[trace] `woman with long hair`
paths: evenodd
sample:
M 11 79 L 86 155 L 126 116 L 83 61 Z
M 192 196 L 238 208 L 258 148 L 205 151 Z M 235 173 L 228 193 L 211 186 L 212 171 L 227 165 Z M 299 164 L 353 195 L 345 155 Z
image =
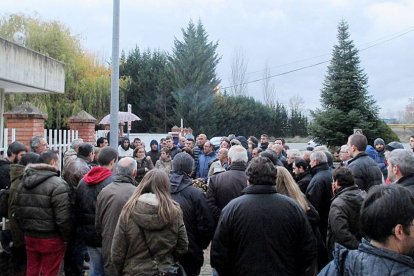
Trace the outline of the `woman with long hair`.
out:
M 313 265 L 306 270 L 306 275 L 316 275 L 319 270 L 323 268 L 322 264 L 326 262 L 327 254 L 326 250 L 325 243 L 322 238 L 319 228 L 319 215 L 315 208 L 308 202 L 305 196 L 302 192 L 290 173 L 285 167 L 277 166 L 276 191 L 281 194 L 285 195 L 291 198 L 297 202 L 304 211 L 306 215 L 314 233 L 315 237 L 317 241 L 318 251 L 318 259 L 314 261 Z
M 179 204 L 172 200 L 170 193 L 170 186 L 167 174 L 163 170 L 153 169 L 146 174 L 133 194 L 123 208 L 117 224 L 112 243 L 111 256 L 114 265 L 120 275 L 153 275 L 167 271 L 174 265 L 178 256 L 186 253 L 188 246 L 188 241 L 181 210 Z
M 134 149 L 133 156 L 134 158 L 137 162 L 137 174 L 135 178 L 138 184 L 143 178 L 146 173 L 154 168 L 153 162 L 149 156 L 146 156 L 145 148 L 142 146 L 138 146 Z

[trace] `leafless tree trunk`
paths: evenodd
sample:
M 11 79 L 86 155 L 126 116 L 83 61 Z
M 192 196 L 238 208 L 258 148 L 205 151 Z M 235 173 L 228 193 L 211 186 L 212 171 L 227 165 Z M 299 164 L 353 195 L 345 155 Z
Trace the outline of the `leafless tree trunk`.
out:
M 276 105 L 277 101 L 276 96 L 276 87 L 274 83 L 271 83 L 271 77 L 270 79 L 271 74 L 270 69 L 267 63 L 266 62 L 265 66 L 263 78 L 263 93 L 264 103 L 267 105 L 272 107 Z
M 238 96 L 246 96 L 247 94 L 247 83 L 246 74 L 248 62 L 245 58 L 244 52 L 240 49 L 239 49 L 235 51 L 231 65 L 231 86 L 230 91 L 231 95 Z
M 303 107 L 305 103 L 304 99 L 301 97 L 297 95 L 293 96 L 289 99 L 289 104 L 290 110 L 298 112 L 302 112 L 303 111 Z

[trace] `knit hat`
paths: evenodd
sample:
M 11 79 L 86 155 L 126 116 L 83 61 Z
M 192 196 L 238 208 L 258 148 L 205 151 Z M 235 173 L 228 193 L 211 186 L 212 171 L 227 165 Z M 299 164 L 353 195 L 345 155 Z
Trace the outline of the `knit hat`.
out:
M 394 141 L 390 142 L 390 143 L 385 146 L 387 147 L 385 147 L 387 151 L 393 151 L 395 149 L 404 149 L 404 146 L 399 142 Z
M 185 152 L 182 152 L 175 155 L 172 163 L 173 171 L 178 172 L 184 172 L 188 174 L 192 172 L 194 164 L 194 160 L 189 154 Z
M 379 144 L 383 144 L 381 145 L 385 146 L 385 143 L 383 139 L 382 138 L 378 138 L 374 140 L 374 147 Z
M 150 145 L 151 146 L 154 144 L 158 145 L 158 142 L 155 140 L 151 140 Z

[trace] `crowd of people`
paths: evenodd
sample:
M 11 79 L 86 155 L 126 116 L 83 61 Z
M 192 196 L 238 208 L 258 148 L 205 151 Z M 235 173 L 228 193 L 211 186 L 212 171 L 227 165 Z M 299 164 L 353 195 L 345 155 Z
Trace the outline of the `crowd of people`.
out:
M 17 140 L 9 145 L 6 158 L 0 161 L 0 214 L 5 218 L 1 235 L 0 269 L 4 275 L 84 275 L 87 268 L 90 275 L 199 275 L 204 262 L 204 252 L 210 245 L 210 261 L 213 275 L 414 275 L 414 136 L 409 137 L 411 149 L 405 149 L 401 143 L 392 141 L 387 144 L 379 137 L 371 147 L 362 133 L 351 134 L 338 151 L 330 152 L 324 145 L 304 150 L 290 149 L 283 138 L 274 138 L 264 134 L 259 138 L 230 135 L 221 138 L 219 145 L 214 145 L 205 134 L 174 137 L 169 135 L 159 141 L 151 140 L 148 150 L 138 137 L 131 142 L 126 136 L 119 140 L 118 148 L 110 147 L 106 137 L 98 138 L 95 146 L 76 138 L 71 144 L 71 148 L 62 156 L 49 149 L 45 138 L 36 136 L 31 139 L 29 149 Z

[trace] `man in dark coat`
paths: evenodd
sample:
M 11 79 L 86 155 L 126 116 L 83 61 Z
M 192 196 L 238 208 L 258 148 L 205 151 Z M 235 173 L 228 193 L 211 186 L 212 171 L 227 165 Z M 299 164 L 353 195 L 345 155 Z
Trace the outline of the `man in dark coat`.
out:
M 367 138 L 362 134 L 354 134 L 348 137 L 348 145 L 350 153 L 353 159 L 348 162 L 348 167 L 351 171 L 354 177 L 356 185 L 362 190 L 368 191 L 372 186 L 382 184 L 383 178 L 381 171 L 376 162 L 365 153 L 365 150 L 367 146 Z
M 356 186 L 351 172 L 345 167 L 340 167 L 333 172 L 333 185 L 334 197 L 333 197 L 329 213 L 327 236 L 327 246 L 329 258 L 332 259 L 332 252 L 334 248 L 334 243 L 336 242 L 349 249 L 357 249 L 360 243 L 362 236 L 359 225 L 360 209 L 365 196 L 365 192 L 361 190 Z
M 308 170 L 308 164 L 304 159 L 300 158 L 299 159 L 295 159 L 295 160 L 292 167 L 293 168 L 294 178 L 303 194 L 305 194 L 308 186 L 312 178 L 312 176 Z
M 160 151 L 158 149 L 158 142 L 155 140 L 151 140 L 150 145 L 150 151 L 149 151 L 145 154 L 150 157 L 153 163 L 153 165 L 155 165 L 157 161 L 160 157 Z
M 255 157 L 250 163 L 246 171 L 249 183 L 243 195 L 233 200 L 223 209 L 211 247 L 211 265 L 221 275 L 303 275 L 305 271 L 312 263 L 317 254 L 316 240 L 305 214 L 299 205 L 291 199 L 276 192 L 275 179 L 277 171 L 273 164 L 267 157 Z
M 58 175 L 59 157 L 54 151 L 45 151 L 40 156 L 37 164 L 28 165 L 24 173 L 21 186 L 18 188 L 15 211 L 15 215 L 17 223 L 24 232 L 25 236 L 27 257 L 27 271 L 32 275 L 57 275 L 59 271 L 61 263 L 65 253 L 65 248 L 71 232 L 71 213 L 69 197 L 69 188 L 67 183 Z
M 188 252 L 178 259 L 188 275 L 199 275 L 201 267 L 204 261 L 203 254 L 203 249 L 207 248 L 214 234 L 214 220 L 206 200 L 204 193 L 200 190 L 192 186 L 192 180 L 189 176 L 193 168 L 194 162 L 193 158 L 185 152 L 181 152 L 176 155 L 173 162 L 173 171 L 170 177 L 170 187 L 172 198 L 179 203 L 183 213 L 183 217 L 189 241 Z
M 361 208 L 360 223 L 361 221 L 361 229 L 365 237 L 370 240 L 363 239 L 357 250 L 350 250 L 338 244 L 335 245 L 334 259 L 318 274 L 322 276 L 341 275 L 358 275 L 362 276 L 375 275 L 413 275 L 414 267 L 414 259 L 412 258 L 414 251 L 414 196 L 405 188 L 398 185 L 377 185 L 371 188 Z
M 396 149 L 389 153 L 388 160 L 388 178 L 397 184 L 407 188 L 414 194 L 414 153 L 411 151 L 403 149 Z
M 248 158 L 246 149 L 239 145 L 231 147 L 228 154 L 228 162 L 230 166 L 228 171 L 211 176 L 207 192 L 207 202 L 213 214 L 216 223 L 218 222 L 221 211 L 231 200 L 241 195 L 243 190 L 247 185 L 247 178 L 245 171 L 247 164 Z
M 87 249 L 90 259 L 90 269 L 92 274 L 100 275 L 104 275 L 104 268 L 102 256 L 102 240 L 101 236 L 98 236 L 95 226 L 95 218 L 97 197 L 102 189 L 113 182 L 112 170 L 115 166 L 118 159 L 118 151 L 110 147 L 105 147 L 100 150 L 98 158 L 98 163 L 101 165 L 93 167 L 82 179 L 79 184 L 75 194 L 75 205 L 74 205 L 76 225 L 79 229 L 80 234 L 87 247 Z
M 329 167 L 327 161 L 327 157 L 324 151 L 314 151 L 310 156 L 310 162 L 312 178 L 307 188 L 306 193 L 307 198 L 315 208 L 318 212 L 320 217 L 320 230 L 323 240 L 326 241 L 328 218 L 329 211 L 332 195 L 332 175 Z
M 118 162 L 116 170 L 117 171 L 113 182 L 101 190 L 97 199 L 96 206 L 95 227 L 98 234 L 102 239 L 102 254 L 104 265 L 105 275 L 118 275 L 110 260 L 112 240 L 119 216 L 123 207 L 129 198 L 133 193 L 137 185 L 135 180 L 137 163 L 132 157 L 124 157 Z
M 7 157 L 3 160 L 0 159 L 0 189 L 8 189 L 10 186 L 11 181 L 10 176 L 10 165 L 18 163 L 21 159 L 22 157 L 27 151 L 26 147 L 21 143 L 17 141 L 11 143 L 8 148 L 7 151 Z

